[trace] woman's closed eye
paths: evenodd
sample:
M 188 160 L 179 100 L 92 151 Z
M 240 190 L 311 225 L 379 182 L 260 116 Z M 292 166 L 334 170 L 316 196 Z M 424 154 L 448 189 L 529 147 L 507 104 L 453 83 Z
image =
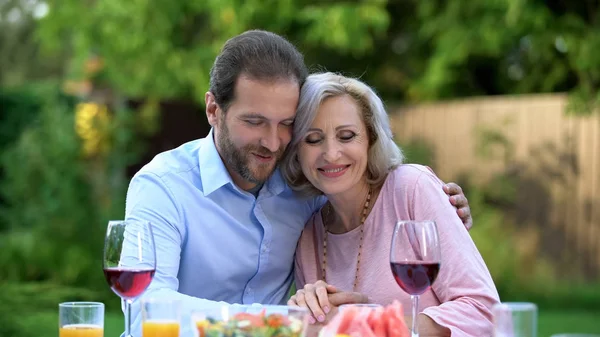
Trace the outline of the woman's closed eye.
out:
M 350 141 L 355 138 L 357 134 L 355 132 L 349 131 L 343 131 L 338 134 L 338 139 L 344 142 L 346 142 Z
M 351 131 L 342 131 L 337 134 L 336 137 L 339 141 L 344 142 L 349 142 L 353 140 L 357 135 L 355 132 Z M 308 144 L 313 145 L 321 143 L 323 140 L 323 136 L 317 133 L 313 133 L 308 135 L 305 137 L 305 142 Z
M 318 144 L 320 141 L 321 143 L 322 138 L 320 135 L 316 134 L 313 133 L 305 137 L 305 142 L 308 144 Z

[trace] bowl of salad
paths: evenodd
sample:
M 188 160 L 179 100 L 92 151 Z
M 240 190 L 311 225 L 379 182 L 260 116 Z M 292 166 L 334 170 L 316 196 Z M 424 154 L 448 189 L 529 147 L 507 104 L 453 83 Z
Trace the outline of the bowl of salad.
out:
M 307 309 L 303 308 L 279 305 L 222 305 L 195 310 L 192 314 L 192 323 L 197 328 L 197 337 L 305 337 L 308 323 L 309 313 Z

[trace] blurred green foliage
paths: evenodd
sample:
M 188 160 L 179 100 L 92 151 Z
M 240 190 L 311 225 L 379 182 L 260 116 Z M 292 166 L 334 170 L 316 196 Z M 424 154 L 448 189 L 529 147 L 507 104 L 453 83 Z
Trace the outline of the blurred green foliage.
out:
M 75 0 L 48 1 L 53 11 L 39 23 L 38 35 L 42 45 L 55 54 L 68 47 L 74 54 L 71 77 L 81 76 L 81 64 L 92 55 L 100 56 L 106 63 L 106 79 L 113 87 L 130 96 L 165 98 L 194 98 L 201 103 L 208 85 L 208 71 L 222 44 L 229 38 L 247 29 L 262 28 L 282 34 L 298 45 L 312 69 L 339 71 L 362 78 L 375 87 L 385 98 L 393 100 L 418 101 L 465 96 L 571 91 L 573 112 L 590 112 L 599 100 L 600 62 L 593 52 L 600 46 L 600 31 L 596 26 L 596 18 L 600 12 L 600 3 L 588 1 L 455 0 L 359 1 L 352 2 L 299 0 L 271 1 L 257 0 L 197 0 L 181 2 L 162 0 L 149 2 L 109 0 L 86 2 Z
M 449 1 L 433 0 L 415 1 L 396 6 L 390 0 L 390 7 L 408 9 L 413 16 L 405 25 L 400 25 L 397 33 L 409 44 L 402 56 L 409 60 L 423 60 L 409 63 L 416 66 L 405 87 L 408 97 L 415 100 L 449 98 L 460 96 L 572 91 L 574 107 L 577 112 L 589 112 L 597 104 L 599 96 L 600 62 L 593 52 L 600 44 L 600 32 L 597 28 L 597 18 L 600 13 L 600 3 L 588 1 L 563 1 L 557 0 L 541 1 L 501 0 L 496 1 L 480 0 L 455 0 Z
M 95 291 L 89 288 L 81 288 L 60 286 L 44 283 L 29 283 L 25 284 L 9 283 L 3 283 L 0 289 L 0 330 L 0 336 L 7 337 L 52 336 L 56 335 L 58 320 L 58 303 L 69 301 L 93 301 L 99 298 L 99 291 Z M 44 313 L 53 311 L 54 315 L 52 322 L 41 322 L 36 319 L 39 313 Z M 40 325 L 47 328 L 51 325 L 54 329 L 50 331 L 44 331 L 39 329 Z
M 3 90 L 0 90 L 0 106 L 3 108 L 0 111 L 0 152 L 16 140 L 20 135 L 23 129 L 29 125 L 32 120 L 36 118 L 37 113 L 40 109 L 42 104 L 38 88 L 39 87 L 34 85 L 19 89 L 12 88 Z
M 570 91 L 572 99 L 568 111 L 580 113 L 591 112 L 599 101 L 600 64 L 594 53 L 600 42 L 597 20 L 600 4 L 592 1 L 453 0 L 359 1 L 344 2 L 340 1 L 289 0 L 281 1 L 197 0 L 178 2 L 163 0 L 150 2 L 107 0 L 84 2 L 75 0 L 47 1 L 49 12 L 41 21 L 37 15 L 39 2 L 13 0 L 0 3 L 0 17 L 9 18 L 19 12 L 19 20 L 0 20 L 0 83 L 10 85 L 53 75 L 63 75 L 67 69 L 71 78 L 81 78 L 85 72 L 83 64 L 92 56 L 100 56 L 106 63 L 105 80 L 118 90 L 135 97 L 172 98 L 194 98 L 201 103 L 207 86 L 208 70 L 221 45 L 226 39 L 247 29 L 256 28 L 268 29 L 286 36 L 300 47 L 314 71 L 326 69 L 361 77 L 374 86 L 386 99 L 416 101 L 467 96 Z
M 17 142 L 3 153 L 1 161 L 5 176 L 0 192 L 8 206 L 2 213 L 4 222 L 8 223 L 11 231 L 2 236 L 4 252 L 0 261 L 1 268 L 9 272 L 2 277 L 11 280 L 38 280 L 55 279 L 72 285 L 77 279 L 91 277 L 90 265 L 98 261 L 97 253 L 93 257 L 91 248 L 97 252 L 102 249 L 97 238 L 102 236 L 102 228 L 93 225 L 100 216 L 95 208 L 91 186 L 86 181 L 85 168 L 81 161 L 80 143 L 74 131 L 74 119 L 73 106 L 53 96 L 51 101 L 45 103 L 34 123 L 22 132 Z M 90 279 L 81 279 L 82 283 Z
M 39 1 L 5 0 L 0 2 L 0 86 L 16 86 L 36 80 L 43 80 L 49 77 L 60 75 L 68 65 L 65 61 L 69 56 L 68 48 L 62 48 L 55 53 L 49 53 L 40 49 L 36 33 L 39 21 L 35 20 L 43 3 Z
M 23 126 L 19 135 L 6 141 L 4 149 L 0 154 L 0 165 L 3 174 L 0 178 L 0 196 L 3 202 L 0 211 L 0 245 L 2 252 L 0 256 L 0 283 L 39 282 L 64 286 L 106 290 L 102 294 L 106 296 L 110 293 L 102 275 L 102 255 L 104 231 L 108 220 L 122 218 L 124 213 L 124 198 L 128 180 L 124 171 L 137 157 L 139 150 L 132 134 L 135 129 L 132 125 L 135 114 L 125 111 L 113 111 L 105 136 L 111 151 L 91 156 L 84 154 L 81 139 L 75 129 L 76 99 L 60 94 L 55 83 L 47 83 L 36 88 L 37 96 L 30 102 L 14 103 L 15 107 L 30 106 L 28 125 Z M 28 89 L 22 93 L 11 91 L 14 95 L 4 92 L 9 98 L 5 101 L 18 101 L 22 98 L 30 98 Z M 19 114 L 22 110 L 14 109 L 10 113 Z
M 105 66 L 105 79 L 118 91 L 130 97 L 156 97 L 160 98 L 193 97 L 202 103 L 209 84 L 209 70 L 224 41 L 250 28 L 261 28 L 285 34 L 298 45 L 330 46 L 342 53 L 359 54 L 371 51 L 376 37 L 383 35 L 389 22 L 389 17 L 385 9 L 385 1 L 354 2 L 310 2 L 287 0 L 210 0 L 178 1 L 162 0 L 149 2 L 109 0 L 98 1 L 91 3 L 78 0 L 48 1 L 54 9 L 42 22 L 38 32 L 44 45 L 55 50 L 62 48 L 67 41 L 73 49 L 75 65 L 80 65 L 93 55 L 101 56 Z M 72 76 L 76 77 L 84 74 L 74 72 Z M 84 67 L 73 67 L 78 71 Z

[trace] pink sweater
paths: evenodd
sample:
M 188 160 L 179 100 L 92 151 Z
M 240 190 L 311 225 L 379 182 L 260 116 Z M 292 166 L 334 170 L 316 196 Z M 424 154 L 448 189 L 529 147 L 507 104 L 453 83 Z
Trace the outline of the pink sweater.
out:
M 412 165 L 402 165 L 388 175 L 372 210 L 364 224 L 364 232 L 362 256 L 359 270 L 357 291 L 368 295 L 372 303 L 386 305 L 397 299 L 403 303 L 405 315 L 410 315 L 411 309 L 410 296 L 401 289 L 394 280 L 389 263 L 392 232 L 397 220 L 434 220 L 438 228 L 442 253 L 442 262 L 440 272 L 431 289 L 420 296 L 419 310 L 441 325 L 450 329 L 453 336 L 492 336 L 492 323 L 491 306 L 500 300 L 491 276 L 478 250 L 442 189 L 443 184 L 426 166 Z M 356 268 L 360 227 L 343 234 L 328 234 L 327 271 L 327 282 L 345 291 L 352 291 Z M 296 258 L 296 284 L 299 289 L 307 283 L 313 283 L 321 278 L 321 265 L 323 257 L 323 227 L 320 212 L 316 212 L 307 223 L 298 244 Z

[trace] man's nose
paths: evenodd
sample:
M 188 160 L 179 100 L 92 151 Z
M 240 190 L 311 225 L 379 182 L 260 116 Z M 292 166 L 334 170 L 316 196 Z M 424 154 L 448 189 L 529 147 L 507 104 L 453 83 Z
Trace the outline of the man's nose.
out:
M 268 132 L 261 139 L 261 145 L 266 148 L 270 150 L 272 152 L 277 152 L 281 146 L 281 142 L 276 128 L 269 128 Z

